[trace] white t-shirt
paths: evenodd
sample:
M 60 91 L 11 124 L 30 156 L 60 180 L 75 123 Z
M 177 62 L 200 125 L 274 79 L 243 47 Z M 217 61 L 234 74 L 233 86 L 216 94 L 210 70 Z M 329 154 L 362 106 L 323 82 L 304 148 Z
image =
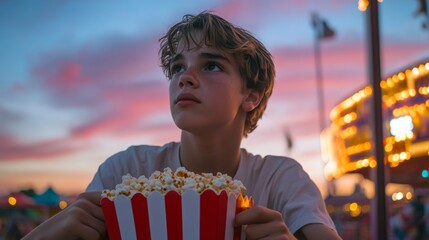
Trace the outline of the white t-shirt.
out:
M 321 223 L 335 230 L 335 226 L 327 212 L 320 191 L 298 162 L 292 159 L 284 157 L 270 155 L 263 157 L 249 153 L 245 149 L 241 149 L 241 157 L 238 169 L 233 179 L 241 180 L 247 189 L 246 194 L 253 197 L 256 205 L 260 205 L 281 212 L 286 223 L 291 232 L 295 233 L 299 229 L 305 225 L 312 223 Z M 109 158 L 101 164 L 93 179 L 85 191 L 100 191 L 104 189 L 113 189 L 117 184 L 122 182 L 122 176 L 129 173 L 133 176 L 138 177 L 144 174 L 147 178 L 156 170 L 162 171 L 164 168 L 169 167 L 174 170 L 180 167 L 179 153 L 180 143 L 172 142 L 162 146 L 149 146 L 145 145 L 137 146 L 131 146 L 127 150 L 117 153 Z

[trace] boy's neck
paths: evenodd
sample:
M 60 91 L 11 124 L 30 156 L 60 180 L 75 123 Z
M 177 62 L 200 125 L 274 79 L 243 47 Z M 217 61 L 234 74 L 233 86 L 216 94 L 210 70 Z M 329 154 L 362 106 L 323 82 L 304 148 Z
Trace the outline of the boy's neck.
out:
M 234 177 L 239 165 L 240 157 L 240 152 L 241 136 L 235 138 L 230 136 L 224 137 L 219 136 L 215 137 L 205 138 L 196 136 L 188 132 L 183 131 L 181 137 L 181 145 L 180 154 L 181 164 L 188 170 L 198 173 L 203 173 L 203 172 L 216 174 L 218 172 Z

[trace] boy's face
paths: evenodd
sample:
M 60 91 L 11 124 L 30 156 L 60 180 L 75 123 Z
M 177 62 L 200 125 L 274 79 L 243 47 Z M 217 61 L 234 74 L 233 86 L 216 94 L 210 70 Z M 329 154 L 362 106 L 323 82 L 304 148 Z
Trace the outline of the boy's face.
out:
M 242 85 L 242 80 L 235 62 L 232 56 L 225 54 L 214 48 L 203 45 L 201 48 L 195 48 L 191 45 L 189 48 L 182 43 L 179 43 L 177 54 L 173 59 L 170 68 L 172 75 L 169 88 L 171 113 L 176 125 L 181 129 L 190 132 L 203 134 L 212 132 L 222 134 L 222 131 L 238 127 L 243 128 L 246 113 L 241 106 L 244 99 L 246 90 Z M 200 37 L 197 32 L 194 36 L 198 41 Z

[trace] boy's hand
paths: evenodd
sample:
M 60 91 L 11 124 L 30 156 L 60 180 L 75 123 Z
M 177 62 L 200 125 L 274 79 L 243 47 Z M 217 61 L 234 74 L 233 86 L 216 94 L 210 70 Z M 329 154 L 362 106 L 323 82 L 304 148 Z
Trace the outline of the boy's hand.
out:
M 260 206 L 255 206 L 236 215 L 235 222 L 235 226 L 247 225 L 246 231 L 246 238 L 249 239 L 296 239 L 292 233 L 289 230 L 284 221 L 280 212 L 273 210 Z
M 106 230 L 103 213 L 100 204 L 101 196 L 101 192 L 86 192 L 79 195 L 78 199 L 72 204 L 61 212 L 46 221 L 29 233 L 24 239 L 60 239 L 64 240 L 69 239 L 101 239 L 106 236 Z

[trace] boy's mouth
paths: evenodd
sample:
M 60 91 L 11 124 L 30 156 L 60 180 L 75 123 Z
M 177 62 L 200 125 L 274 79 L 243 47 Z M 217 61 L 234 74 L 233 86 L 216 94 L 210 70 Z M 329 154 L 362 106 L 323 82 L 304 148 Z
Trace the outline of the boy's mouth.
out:
M 197 103 L 201 103 L 201 102 L 198 98 L 193 95 L 189 93 L 183 93 L 181 94 L 175 99 L 174 104 L 176 104 L 182 101 L 192 101 Z

